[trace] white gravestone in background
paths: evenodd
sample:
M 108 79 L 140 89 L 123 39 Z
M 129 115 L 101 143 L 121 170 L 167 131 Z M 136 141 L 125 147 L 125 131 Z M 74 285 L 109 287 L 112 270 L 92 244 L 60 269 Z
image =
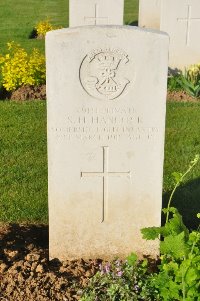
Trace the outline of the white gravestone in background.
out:
M 70 0 L 69 5 L 69 25 L 70 27 L 90 25 L 123 25 L 124 4 L 124 0 Z
M 167 32 L 170 37 L 169 66 L 173 69 L 178 69 L 183 70 L 187 67 L 192 64 L 199 63 L 200 61 L 200 0 L 163 0 L 161 6 L 161 30 Z
M 166 90 L 168 43 L 168 36 L 163 33 L 157 33 L 132 27 L 114 26 L 110 27 L 102 26 L 90 26 L 53 31 L 47 34 L 46 43 L 47 65 L 48 127 L 49 208 L 50 250 L 50 258 L 58 258 L 62 260 L 78 258 L 110 258 L 114 256 L 126 256 L 132 251 L 142 254 L 158 255 L 158 242 L 142 240 L 140 229 L 149 226 L 159 226 L 161 217 L 163 164 L 164 148 Z
M 138 21 L 139 27 L 155 29 L 160 29 L 160 13 L 161 13 L 160 9 L 161 5 L 161 0 L 139 0 L 139 19 Z

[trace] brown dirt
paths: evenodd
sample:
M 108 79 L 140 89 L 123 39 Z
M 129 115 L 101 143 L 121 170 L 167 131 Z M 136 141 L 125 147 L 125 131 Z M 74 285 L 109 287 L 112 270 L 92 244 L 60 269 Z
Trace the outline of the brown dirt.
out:
M 35 87 L 31 86 L 24 86 L 11 93 L 6 92 L 5 90 L 1 91 L 0 92 L 0 99 L 10 99 L 15 101 L 34 100 L 45 100 L 46 98 L 46 85 L 42 85 L 42 86 Z M 167 95 L 167 99 L 168 101 L 187 102 L 199 102 L 200 100 L 199 98 L 195 98 L 189 95 L 184 91 L 168 91 Z
M 0 301 L 7 301 L 66 301 L 79 300 L 83 289 L 87 284 L 89 279 L 98 269 L 101 260 L 93 260 L 85 261 L 83 260 L 69 261 L 62 263 L 57 259 L 48 261 L 48 227 L 44 225 L 27 225 L 11 224 L 9 225 L 0 225 Z
M 46 98 L 46 87 L 47 86 L 43 85 L 38 87 L 24 86 L 22 87 L 13 92 L 10 97 L 11 100 L 21 101 L 28 100 L 45 100 Z M 167 98 L 168 101 L 188 102 L 197 102 L 200 100 L 187 94 L 186 92 L 182 91 L 168 91 Z
M 168 91 L 167 96 L 167 100 L 170 101 L 187 102 L 199 102 L 200 100 L 200 99 L 193 97 L 189 95 L 184 91 Z
M 11 94 L 10 99 L 13 100 L 19 101 L 30 100 L 45 100 L 46 98 L 46 86 L 44 85 L 40 86 L 36 86 L 38 87 L 30 86 L 23 86 L 19 88 Z

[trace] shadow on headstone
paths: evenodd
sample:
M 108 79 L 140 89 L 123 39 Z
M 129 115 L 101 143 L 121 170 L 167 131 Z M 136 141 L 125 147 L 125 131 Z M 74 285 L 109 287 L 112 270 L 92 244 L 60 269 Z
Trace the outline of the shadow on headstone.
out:
M 176 207 L 180 213 L 183 217 L 183 221 L 188 228 L 193 230 L 197 229 L 198 225 L 199 225 L 199 221 L 197 217 L 197 213 L 200 213 L 200 178 L 194 180 L 180 186 L 177 189 L 172 200 L 171 207 Z M 167 207 L 168 202 L 171 192 L 167 192 L 163 194 L 163 208 Z M 165 220 L 165 215 L 162 220 L 162 224 L 163 224 Z

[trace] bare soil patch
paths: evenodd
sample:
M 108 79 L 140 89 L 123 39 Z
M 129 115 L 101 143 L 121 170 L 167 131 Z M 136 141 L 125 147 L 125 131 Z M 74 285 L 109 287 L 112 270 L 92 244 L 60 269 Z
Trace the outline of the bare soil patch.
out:
M 9 99 L 15 101 L 36 100 L 46 100 L 46 85 L 36 87 L 32 86 L 23 86 L 19 88 L 15 91 L 11 93 L 12 92 L 7 92 L 4 90 L 0 91 L 0 99 Z M 196 98 L 189 95 L 184 91 L 168 91 L 167 95 L 167 99 L 168 101 L 187 102 L 199 102 L 200 98 Z
M 83 289 L 87 284 L 89 279 L 98 269 L 101 260 L 91 260 L 87 261 L 81 260 L 61 262 L 57 259 L 48 261 L 48 227 L 45 225 L 27 225 L 12 224 L 8 225 L 0 225 L 0 301 L 47 301 L 70 301 L 79 300 Z
M 13 100 L 19 101 L 30 100 L 45 100 L 46 98 L 46 86 L 44 85 L 40 86 L 23 86 L 19 88 L 11 94 L 10 99 Z
M 199 102 L 200 100 L 200 99 L 193 97 L 189 95 L 184 91 L 168 91 L 167 96 L 167 100 L 170 101 L 187 102 Z

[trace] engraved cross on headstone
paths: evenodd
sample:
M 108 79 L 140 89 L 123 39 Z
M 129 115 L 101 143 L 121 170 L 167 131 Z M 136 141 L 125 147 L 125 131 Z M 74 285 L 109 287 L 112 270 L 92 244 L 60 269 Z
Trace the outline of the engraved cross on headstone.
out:
M 120 177 L 125 176 L 129 178 L 131 177 L 131 173 L 130 171 L 126 172 L 113 172 L 109 171 L 109 165 L 108 167 L 109 159 L 109 148 L 108 146 L 104 146 L 102 147 L 103 151 L 103 171 L 101 172 L 81 172 L 81 178 L 86 177 L 102 177 L 103 179 L 103 199 L 102 218 L 102 222 L 104 222 L 105 218 L 105 207 L 107 203 L 108 199 L 108 178 L 111 177 Z
M 84 17 L 85 22 L 89 22 L 89 25 L 101 25 L 102 23 L 101 24 L 102 19 L 104 21 L 103 24 L 104 24 L 108 24 L 108 17 L 99 17 L 99 15 L 98 4 L 95 4 L 95 16 L 93 17 Z
M 189 46 L 190 38 L 190 32 L 191 22 L 194 21 L 200 21 L 200 18 L 192 18 L 191 16 L 191 12 L 192 10 L 191 5 L 188 5 L 187 16 L 186 18 L 177 18 L 177 21 L 182 21 L 186 22 L 187 26 L 186 33 L 186 46 Z

